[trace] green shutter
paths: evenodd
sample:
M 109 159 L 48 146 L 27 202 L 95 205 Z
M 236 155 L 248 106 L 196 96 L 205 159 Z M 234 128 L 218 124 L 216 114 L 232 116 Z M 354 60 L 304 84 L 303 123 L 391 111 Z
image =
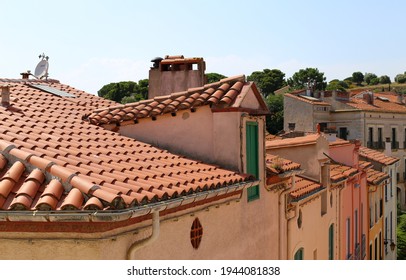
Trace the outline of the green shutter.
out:
M 334 258 L 334 224 L 332 224 L 329 228 L 329 260 L 333 260 Z
M 246 122 L 246 147 L 247 167 L 246 169 L 248 174 L 254 175 L 257 179 L 259 176 L 259 157 L 258 153 L 259 149 L 258 132 L 258 124 L 255 122 Z M 247 189 L 247 194 L 248 202 L 259 198 L 259 186 L 257 185 L 251 187 Z

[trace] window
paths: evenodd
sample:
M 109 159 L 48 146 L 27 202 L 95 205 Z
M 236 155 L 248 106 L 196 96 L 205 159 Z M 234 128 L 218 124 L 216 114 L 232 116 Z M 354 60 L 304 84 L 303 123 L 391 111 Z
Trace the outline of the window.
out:
M 391 148 L 394 149 L 398 149 L 397 135 L 396 128 L 392 128 L 392 135 Z
M 373 129 L 374 128 L 370 127 L 368 129 L 368 138 L 367 147 L 369 148 L 373 148 Z
M 380 210 L 379 208 L 379 217 L 382 217 L 383 213 L 383 199 L 380 199 L 379 206 Z
M 378 242 L 376 237 L 375 239 L 375 245 L 374 243 L 375 247 L 374 253 L 375 252 L 374 256 L 374 260 L 378 260 Z
M 329 250 L 328 254 L 329 256 L 329 260 L 333 260 L 334 258 L 334 224 L 331 224 L 329 228 L 328 237 L 329 243 L 329 247 L 328 245 Z
M 294 255 L 294 260 L 303 260 L 304 254 L 304 250 L 305 249 L 302 248 L 298 249 Z
M 392 198 L 393 196 L 393 182 L 392 184 L 393 179 L 391 178 L 395 177 L 393 175 L 394 171 L 395 170 L 391 169 L 390 174 L 390 194 Z
M 339 138 L 344 139 L 342 140 L 347 140 L 347 128 L 345 127 L 340 127 L 339 130 Z
M 372 260 L 373 253 L 372 244 L 370 244 L 369 249 L 369 259 Z
M 388 188 L 386 181 L 385 183 L 385 200 L 387 203 L 388 199 L 388 192 L 387 188 Z
M 203 229 L 201 224 L 198 218 L 194 218 L 196 219 L 193 221 L 190 233 L 190 237 L 191 243 L 194 249 L 198 249 L 200 245 L 202 239 L 203 233 Z
M 259 153 L 258 129 L 258 124 L 255 122 L 246 122 L 246 146 L 247 168 L 247 173 L 252 175 L 259 179 L 259 156 L 258 151 Z M 259 198 L 259 185 L 258 185 L 247 188 L 247 196 L 248 202 Z
M 383 137 L 382 132 L 382 128 L 378 128 L 378 147 L 376 148 L 380 149 L 384 149 Z
M 392 213 L 393 214 L 391 210 L 390 215 L 390 239 L 393 240 L 393 217 Z
M 379 235 L 379 259 L 382 260 L 382 232 L 380 232 Z

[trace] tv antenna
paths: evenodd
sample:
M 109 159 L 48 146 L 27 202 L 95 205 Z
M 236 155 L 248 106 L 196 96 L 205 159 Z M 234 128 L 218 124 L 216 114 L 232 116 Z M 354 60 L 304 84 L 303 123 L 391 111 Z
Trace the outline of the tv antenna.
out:
M 48 59 L 50 58 L 43 53 L 39 55 L 40 61 L 37 65 L 35 69 L 34 76 L 35 77 L 38 79 L 43 79 L 43 78 L 47 79 L 48 77 L 48 70 L 49 66 Z

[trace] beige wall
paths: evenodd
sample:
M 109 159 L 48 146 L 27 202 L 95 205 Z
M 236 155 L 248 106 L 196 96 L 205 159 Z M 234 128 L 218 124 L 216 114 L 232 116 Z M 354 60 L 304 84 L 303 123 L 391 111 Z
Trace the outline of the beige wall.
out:
M 159 238 L 153 243 L 135 252 L 132 258 L 137 259 L 271 259 L 277 259 L 277 240 L 273 239 L 275 227 L 271 226 L 277 219 L 276 213 L 270 210 L 272 197 L 261 187 L 261 198 L 251 202 L 247 202 L 245 190 L 240 199 L 229 201 L 225 200 L 161 217 Z M 135 242 L 147 238 L 151 233 L 151 220 L 138 224 L 103 234 L 57 234 L 35 233 L 28 234 L 20 233 L 0 233 L 0 259 L 110 259 L 125 259 L 128 248 Z M 190 239 L 190 231 L 193 221 L 196 217 L 200 220 L 203 230 L 203 236 L 200 246 L 197 250 L 192 247 Z
M 295 123 L 295 130 L 299 131 L 312 132 L 316 130 L 313 126 L 313 105 L 309 103 L 299 101 L 291 97 L 285 96 L 284 99 L 284 130 L 289 132 L 288 123 Z M 300 114 L 297 113 L 300 112 Z

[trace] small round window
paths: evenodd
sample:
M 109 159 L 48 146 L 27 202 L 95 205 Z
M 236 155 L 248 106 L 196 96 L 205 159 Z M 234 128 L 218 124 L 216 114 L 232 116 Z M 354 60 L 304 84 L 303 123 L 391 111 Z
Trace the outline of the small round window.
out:
M 198 218 L 195 218 L 195 219 L 192 224 L 190 235 L 190 237 L 191 243 L 194 249 L 198 249 L 200 245 L 202 239 L 203 233 L 203 229 L 201 224 Z

